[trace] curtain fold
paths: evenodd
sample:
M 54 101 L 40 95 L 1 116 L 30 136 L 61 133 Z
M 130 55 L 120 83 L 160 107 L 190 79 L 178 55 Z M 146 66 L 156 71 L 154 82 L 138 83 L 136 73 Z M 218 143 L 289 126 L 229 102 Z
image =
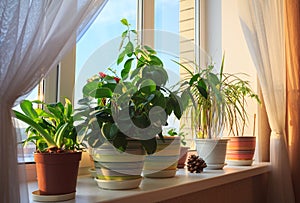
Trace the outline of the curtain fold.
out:
M 251 56 L 256 68 L 266 106 L 266 109 L 271 129 L 270 150 L 270 155 L 271 169 L 268 196 L 268 201 L 273 203 L 280 202 L 287 202 L 291 203 L 295 201 L 294 197 L 293 188 L 291 177 L 291 172 L 289 160 L 285 127 L 286 109 L 286 78 L 284 28 L 284 0 L 250 0 L 248 1 L 238 1 L 240 20 L 243 31 Z
M 11 113 L 11 109 L 17 98 L 30 92 L 47 73 L 51 67 L 55 66 L 67 51 L 75 45 L 77 36 L 81 37 L 92 19 L 101 11 L 107 0 L 74 0 L 70 1 L 62 0 L 45 0 L 41 1 L 23 0 L 5 0 L 0 2 L 0 119 L 1 123 L 0 132 L 0 179 L 1 183 L 0 198 L 0 202 L 28 202 L 28 196 L 24 197 L 19 195 L 25 193 L 19 189 L 20 184 L 27 188 L 27 183 L 19 181 L 17 154 L 17 144 L 16 133 L 12 124 Z
M 286 49 L 287 80 L 287 129 L 289 148 L 289 156 L 291 164 L 292 178 L 294 189 L 296 202 L 300 202 L 300 193 L 295 191 L 300 191 L 300 173 L 299 175 L 300 167 L 299 157 L 300 151 L 300 122 L 299 124 L 300 116 L 300 40 L 299 36 L 300 28 L 300 4 L 299 0 L 285 0 L 285 4 L 286 8 L 285 17 Z

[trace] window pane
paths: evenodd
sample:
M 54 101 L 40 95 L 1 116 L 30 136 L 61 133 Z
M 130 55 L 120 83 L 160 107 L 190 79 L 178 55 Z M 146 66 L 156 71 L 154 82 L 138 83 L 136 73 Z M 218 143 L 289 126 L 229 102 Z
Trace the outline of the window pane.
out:
M 137 13 L 137 0 L 128 0 L 124 1 L 116 0 L 109 0 L 101 12 L 87 31 L 77 43 L 76 48 L 76 78 L 74 104 L 76 109 L 77 102 L 82 96 L 81 91 L 88 78 L 90 78 L 94 75 L 100 72 L 107 72 L 108 67 L 115 69 L 116 62 L 119 50 L 119 46 L 122 32 L 126 30 L 125 26 L 121 24 L 120 19 L 126 18 L 131 25 L 131 29 L 136 29 Z
M 33 162 L 34 160 L 33 158 L 33 154 L 36 148 L 34 144 L 33 143 L 29 143 L 25 146 L 24 146 L 20 143 L 18 147 L 18 158 L 19 162 Z M 21 136 L 21 138 L 18 137 L 18 142 L 20 142 L 26 139 L 27 137 L 27 135 L 25 131 L 28 126 L 28 125 L 21 121 L 17 119 L 14 119 L 15 125 Z M 41 99 L 41 93 L 39 96 L 39 84 L 38 86 L 34 88 L 30 94 L 24 99 L 28 100 L 36 100 Z M 18 105 L 14 107 L 13 110 L 16 110 L 22 112 L 20 105 Z M 24 160 L 23 157 L 23 152 L 24 154 Z
M 180 49 L 179 26 L 179 0 L 155 0 L 155 8 L 154 27 L 155 31 L 154 36 L 154 46 L 158 53 L 158 55 L 162 60 L 166 69 L 167 69 L 169 76 L 169 88 L 179 82 L 180 78 L 179 70 L 179 66 L 171 60 L 179 61 Z M 165 133 L 169 128 L 175 128 L 179 131 L 180 126 L 179 122 L 173 114 L 168 120 L 168 126 L 164 129 Z

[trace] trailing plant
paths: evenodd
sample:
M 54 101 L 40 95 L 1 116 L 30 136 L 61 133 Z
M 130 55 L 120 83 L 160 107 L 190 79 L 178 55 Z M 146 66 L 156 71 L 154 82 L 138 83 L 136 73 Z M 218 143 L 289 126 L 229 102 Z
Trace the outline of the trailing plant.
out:
M 162 127 L 167 125 L 167 117 L 173 113 L 179 120 L 182 114 L 182 108 L 181 101 L 178 90 L 171 90 L 166 87 L 168 79 L 168 75 L 161 60 L 157 55 L 156 51 L 150 47 L 142 44 L 138 41 L 138 34 L 135 30 L 131 29 L 130 25 L 126 19 L 122 19 L 121 22 L 127 29 L 122 33 L 122 38 L 120 46 L 120 53 L 117 59 L 117 64 L 122 77 L 118 77 L 116 71 L 109 68 L 108 71 L 112 72 L 113 76 L 102 72 L 98 75 L 91 77 L 83 88 L 83 98 L 78 102 L 81 106 L 77 112 L 77 116 L 82 117 L 82 123 L 78 126 L 80 136 L 83 141 L 87 141 L 88 145 L 92 147 L 97 147 L 107 140 L 113 144 L 116 148 L 122 151 L 126 150 L 128 138 L 139 140 L 145 149 L 149 154 L 154 153 L 156 149 L 156 135 L 163 139 L 162 131 Z
M 32 101 L 27 100 L 23 100 L 20 105 L 22 112 L 14 110 L 15 117 L 29 125 L 26 130 L 28 136 L 26 140 L 24 140 L 24 144 L 31 142 L 35 144 L 37 148 L 37 152 L 57 152 L 70 151 L 81 149 L 77 141 L 77 134 L 76 130 L 74 126 L 73 112 L 73 108 L 71 103 L 66 97 L 64 106 L 61 102 L 51 104 L 47 104 L 38 100 Z M 45 109 L 41 108 L 33 108 L 33 104 L 43 105 Z

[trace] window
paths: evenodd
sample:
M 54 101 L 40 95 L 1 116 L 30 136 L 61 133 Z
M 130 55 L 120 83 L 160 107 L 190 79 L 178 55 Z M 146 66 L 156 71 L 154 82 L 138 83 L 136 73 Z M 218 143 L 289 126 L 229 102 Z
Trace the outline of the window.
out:
M 115 0 L 109 0 L 106 5 L 85 34 L 83 36 L 77 43 L 76 48 L 76 74 L 75 97 L 75 106 L 76 104 L 77 98 L 81 98 L 81 90 L 87 79 L 96 74 L 102 71 L 104 72 L 109 67 L 113 67 L 115 65 L 118 53 L 118 49 L 120 42 L 120 35 L 125 29 L 120 22 L 121 18 L 126 18 L 131 25 L 132 29 L 136 29 L 137 15 L 137 0 L 129 0 L 125 1 Z M 93 55 L 100 53 L 101 59 L 100 57 Z
M 23 145 L 22 146 L 21 141 L 25 140 L 27 137 L 27 135 L 25 131 L 28 126 L 28 125 L 17 119 L 14 119 L 14 123 L 16 128 L 19 132 L 17 135 L 19 134 L 22 137 L 18 137 L 18 142 L 20 142 L 19 146 L 18 147 L 18 161 L 21 162 L 33 162 L 33 154 L 35 150 L 35 145 L 32 143 L 28 143 L 24 148 Z M 42 81 L 41 83 L 31 91 L 25 99 L 30 100 L 43 100 L 43 96 L 42 89 L 41 85 L 42 85 Z M 12 109 L 19 111 L 22 111 L 19 104 Z
M 215 62 L 218 68 L 224 51 L 226 53 L 225 64 L 225 71 L 234 73 L 237 72 L 246 72 L 250 77 L 251 83 L 254 90 L 256 89 L 256 74 L 255 69 L 247 49 L 239 23 L 236 4 L 230 3 L 221 5 L 220 2 L 188 0 L 132 0 L 126 1 L 110 0 L 86 33 L 77 44 L 76 49 L 76 67 L 75 103 L 81 96 L 81 90 L 87 79 L 93 75 L 109 67 L 113 66 L 117 57 L 119 41 L 117 39 L 124 28 L 120 25 L 120 19 L 125 18 L 131 23 L 133 28 L 143 28 L 159 30 L 153 36 L 151 45 L 156 48 L 166 67 L 173 75 L 171 83 L 178 82 L 181 76 L 181 69 L 173 63 L 171 59 L 179 60 L 179 57 L 185 59 L 199 62 L 200 59 L 198 51 L 195 47 L 200 45 Z M 101 46 L 103 58 L 92 61 L 92 54 Z M 246 132 L 247 135 L 253 134 L 253 114 L 248 116 L 250 122 Z M 249 112 L 256 112 L 257 103 L 248 101 Z M 170 123 L 170 126 L 178 128 L 182 125 L 177 122 Z M 161 33 L 168 33 L 168 36 L 178 36 L 173 39 L 167 38 Z M 190 132 L 188 140 L 192 140 L 193 136 Z M 189 132 L 189 128 L 184 130 Z

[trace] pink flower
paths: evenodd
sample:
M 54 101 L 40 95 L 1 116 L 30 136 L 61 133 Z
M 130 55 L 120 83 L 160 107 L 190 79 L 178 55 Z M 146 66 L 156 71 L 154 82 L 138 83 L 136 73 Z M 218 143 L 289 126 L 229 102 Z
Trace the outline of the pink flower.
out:
M 102 78 L 106 77 L 106 74 L 102 72 L 99 72 L 100 77 Z
M 115 79 L 116 83 L 119 83 L 120 79 L 121 78 L 115 77 L 114 76 L 114 81 Z

